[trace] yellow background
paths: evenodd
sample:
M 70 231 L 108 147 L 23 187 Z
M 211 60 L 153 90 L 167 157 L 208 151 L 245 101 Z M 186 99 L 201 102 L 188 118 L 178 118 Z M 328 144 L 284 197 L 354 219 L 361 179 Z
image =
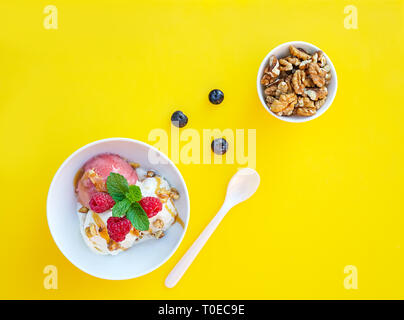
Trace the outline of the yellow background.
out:
M 0 266 L 0 298 L 81 299 L 175 299 L 238 298 L 242 299 L 325 298 L 351 299 L 366 298 L 404 298 L 403 176 L 404 102 L 403 91 L 403 39 L 404 1 L 398 1 L 138 1 L 53 1 L 2 1 L 0 8 L 0 139 L 2 256 Z M 122 281 L 101 280 L 88 275 L 73 266 L 57 248 L 49 232 L 46 217 L 46 198 L 51 179 L 62 162 L 79 147 L 99 139 L 119 136 L 147 141 L 148 133 L 155 128 L 169 129 L 171 112 L 182 109 L 189 117 L 188 128 L 257 129 L 257 169 L 263 181 L 256 195 L 230 212 L 175 289 L 164 288 L 163 280 L 221 206 L 228 180 L 240 165 L 234 164 L 210 165 L 178 165 L 189 187 L 191 203 L 191 220 L 184 240 L 172 258 L 156 271 L 137 279 Z M 304 124 L 290 124 L 274 118 L 261 107 L 256 91 L 256 74 L 262 59 L 275 45 L 292 40 L 308 41 L 323 49 L 333 61 L 339 80 L 337 96 L 331 108 L 320 118 Z M 47 30 L 43 27 L 44 7 L 49 4 L 57 5 L 59 30 Z M 54 264 L 59 270 L 59 289 L 45 291 L 43 268 Z M 346 290 L 343 286 L 345 265 L 355 265 L 358 270 L 358 290 Z M 355 5 L 358 10 L 358 30 L 344 29 L 345 5 Z M 225 92 L 225 102 L 216 108 L 208 102 L 207 94 L 214 87 Z

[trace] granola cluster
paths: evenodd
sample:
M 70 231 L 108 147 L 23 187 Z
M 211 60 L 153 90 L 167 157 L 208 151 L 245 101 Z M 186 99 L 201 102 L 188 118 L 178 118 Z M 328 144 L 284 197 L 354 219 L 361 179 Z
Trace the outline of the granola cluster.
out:
M 304 116 L 313 116 L 324 104 L 328 94 L 327 87 L 331 79 L 331 69 L 327 62 L 323 52 L 319 51 L 311 55 L 302 49 L 291 46 L 289 47 L 290 55 L 279 59 L 273 55 L 269 58 L 268 66 L 265 68 L 261 83 L 265 87 L 264 91 L 267 104 L 271 111 L 280 116 L 289 116 L 293 115 Z

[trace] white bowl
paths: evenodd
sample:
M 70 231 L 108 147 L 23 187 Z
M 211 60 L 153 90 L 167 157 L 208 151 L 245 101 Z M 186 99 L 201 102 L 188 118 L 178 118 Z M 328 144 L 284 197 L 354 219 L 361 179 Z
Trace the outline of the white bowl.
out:
M 47 204 L 47 217 L 50 230 L 55 242 L 67 259 L 84 272 L 99 278 L 115 280 L 129 279 L 141 276 L 154 270 L 167 261 L 176 250 L 183 238 L 189 221 L 190 207 L 188 191 L 183 178 L 176 166 L 161 152 L 145 143 L 131 139 L 121 138 L 112 138 L 94 142 L 82 147 L 67 158 L 58 170 L 53 179 L 48 193 Z M 79 220 L 76 210 L 77 202 L 73 182 L 76 173 L 86 161 L 98 154 L 107 152 L 118 154 L 125 158 L 138 163 L 145 169 L 152 169 L 167 179 L 169 183 L 179 191 L 180 197 L 175 203 L 179 216 L 184 221 L 184 229 L 177 222 L 168 229 L 165 236 L 158 240 L 149 240 L 134 246 L 126 251 L 114 256 L 99 255 L 91 251 L 87 246 L 81 236 L 79 226 Z M 152 164 L 148 152 L 153 152 L 164 160 L 166 164 Z
M 260 100 L 266 111 L 273 115 L 275 117 L 284 121 L 297 123 L 309 121 L 318 117 L 325 113 L 332 103 L 335 97 L 337 90 L 338 83 L 337 79 L 337 75 L 334 67 L 331 61 L 324 51 L 313 45 L 309 43 L 300 41 L 294 41 L 290 42 L 284 43 L 271 50 L 262 62 L 259 69 L 257 77 L 257 89 Z M 290 116 L 279 116 L 272 112 L 268 107 L 266 103 L 264 92 L 264 86 L 260 82 L 264 72 L 265 67 L 268 65 L 269 57 L 274 54 L 278 59 L 290 55 L 289 48 L 290 45 L 293 45 L 298 48 L 302 48 L 310 54 L 312 54 L 317 51 L 322 51 L 324 54 L 328 63 L 331 68 L 331 72 L 332 76 L 330 83 L 327 87 L 328 91 L 327 99 L 324 105 L 317 111 L 315 115 L 307 117 L 298 116 L 294 115 Z

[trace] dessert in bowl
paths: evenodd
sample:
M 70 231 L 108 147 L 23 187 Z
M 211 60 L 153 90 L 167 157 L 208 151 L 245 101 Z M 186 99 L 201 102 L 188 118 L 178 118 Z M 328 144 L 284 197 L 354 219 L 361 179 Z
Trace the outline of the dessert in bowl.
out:
M 108 279 L 127 279 L 137 277 L 152 271 L 166 261 L 174 252 L 183 238 L 189 219 L 189 198 L 185 183 L 177 168 L 166 156 L 147 144 L 130 139 L 114 138 L 94 142 L 73 153 L 61 166 L 53 179 L 48 195 L 47 209 L 48 223 L 55 242 L 66 257 L 81 270 L 98 277 Z
M 179 193 L 175 188 L 171 187 L 164 177 L 158 176 L 154 171 L 142 169 L 138 163 L 130 162 L 116 154 L 102 153 L 88 160 L 76 175 L 74 185 L 78 200 L 78 214 L 80 222 L 80 230 L 85 242 L 94 253 L 116 255 L 143 241 L 153 239 L 160 239 L 164 236 L 166 231 L 173 223 L 177 222 L 183 225 L 181 218 L 179 218 L 174 202 L 179 199 Z

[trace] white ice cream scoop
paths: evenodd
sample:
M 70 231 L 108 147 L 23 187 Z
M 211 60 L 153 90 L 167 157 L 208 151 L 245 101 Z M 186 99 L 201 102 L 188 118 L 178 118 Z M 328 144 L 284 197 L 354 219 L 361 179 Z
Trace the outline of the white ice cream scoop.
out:
M 229 183 L 224 203 L 219 211 L 204 230 L 167 277 L 165 281 L 165 285 L 170 288 L 174 287 L 178 282 L 191 264 L 226 214 L 232 207 L 250 198 L 256 191 L 260 182 L 260 178 L 258 174 L 255 170 L 249 168 L 245 168 L 238 171 L 232 178 Z

